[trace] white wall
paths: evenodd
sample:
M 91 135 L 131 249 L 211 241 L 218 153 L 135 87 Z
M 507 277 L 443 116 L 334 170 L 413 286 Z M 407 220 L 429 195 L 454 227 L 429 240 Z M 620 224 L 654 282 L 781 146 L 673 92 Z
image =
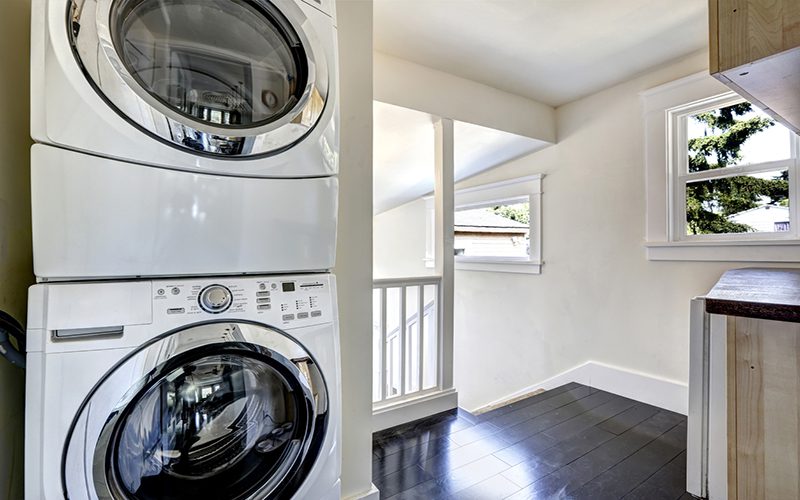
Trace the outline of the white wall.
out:
M 421 198 L 379 214 L 373 217 L 373 237 L 374 275 L 375 279 L 430 276 L 435 274 L 435 269 L 425 267 L 426 243 L 426 201 Z
M 462 78 L 385 54 L 375 52 L 374 59 L 375 68 L 374 77 L 375 100 L 421 111 L 435 115 L 482 126 L 548 142 L 555 142 L 555 113 L 553 107 Z
M 541 275 L 500 274 L 487 272 L 457 271 L 455 287 L 455 381 L 463 408 L 474 409 L 590 360 L 684 383 L 688 380 L 688 329 L 689 299 L 709 290 L 725 269 L 749 266 L 739 263 L 657 262 L 646 260 L 644 247 L 645 223 L 643 129 L 639 91 L 706 69 L 708 55 L 700 52 L 627 82 L 556 109 L 558 141 L 555 146 L 511 162 L 462 183 L 464 187 L 543 172 L 543 266 Z
M 31 248 L 29 182 L 29 79 L 29 0 L 4 0 L 3 14 L 0 18 L 0 46 L 4 47 L 0 56 L 0 65 L 3 69 L 0 78 L 0 309 L 5 310 L 25 324 L 27 288 L 33 281 Z M 0 358 L 0 499 L 22 499 L 23 471 L 24 372 Z
M 343 451 L 342 490 L 343 497 L 359 496 L 370 489 L 372 448 L 371 359 L 372 240 L 372 0 L 338 0 L 337 7 L 340 60 L 341 132 L 338 246 L 335 272 L 337 276 L 340 319 L 342 369 Z

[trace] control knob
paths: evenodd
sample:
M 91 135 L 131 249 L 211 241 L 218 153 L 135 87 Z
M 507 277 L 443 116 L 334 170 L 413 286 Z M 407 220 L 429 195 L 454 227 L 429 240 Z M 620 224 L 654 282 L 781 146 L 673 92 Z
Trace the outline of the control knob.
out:
M 232 305 L 232 295 L 229 289 L 221 285 L 210 285 L 203 289 L 200 293 L 198 300 L 200 307 L 207 312 L 212 313 L 220 313 L 225 311 Z

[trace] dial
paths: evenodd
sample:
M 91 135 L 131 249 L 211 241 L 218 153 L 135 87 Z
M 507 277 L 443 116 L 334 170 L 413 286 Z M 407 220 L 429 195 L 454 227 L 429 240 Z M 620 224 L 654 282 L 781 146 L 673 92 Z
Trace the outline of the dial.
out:
M 202 290 L 198 298 L 198 301 L 201 308 L 207 312 L 212 313 L 220 313 L 225 311 L 232 305 L 232 295 L 229 289 L 221 285 L 210 285 Z

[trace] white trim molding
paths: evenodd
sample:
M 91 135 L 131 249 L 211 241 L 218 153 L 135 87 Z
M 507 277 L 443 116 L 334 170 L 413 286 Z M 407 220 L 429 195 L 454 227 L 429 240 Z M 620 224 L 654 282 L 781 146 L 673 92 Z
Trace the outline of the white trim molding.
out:
M 686 415 L 688 410 L 688 384 L 659 377 L 654 375 L 593 361 L 588 361 L 537 383 L 523 388 L 487 404 L 482 406 L 494 406 L 540 389 L 549 390 L 573 382 L 582 384 L 665 409 Z
M 671 242 L 645 243 L 647 258 L 653 261 L 673 261 L 677 260 L 690 261 L 737 262 L 790 263 L 800 262 L 800 241 L 786 241 L 774 240 L 772 241 L 744 241 L 740 242 L 720 241 L 686 242 Z
M 442 391 L 404 400 L 395 404 L 376 409 L 373 411 L 372 428 L 373 432 L 390 428 L 446 411 L 458 408 L 458 395 L 455 389 L 451 388 Z
M 684 122 L 687 115 L 712 105 L 725 105 L 742 99 L 706 72 L 700 72 L 640 93 L 644 123 L 646 198 L 646 236 L 644 245 L 648 260 L 669 260 L 735 262 L 800 262 L 799 241 L 796 227 L 790 235 L 777 234 L 766 236 L 762 234 L 685 236 L 684 184 L 689 177 L 694 181 L 711 173 L 677 174 L 686 170 L 686 156 L 675 148 L 677 143 L 685 143 L 686 132 Z M 768 169 L 787 168 L 783 165 L 764 165 L 729 167 L 725 175 Z M 800 225 L 797 208 L 792 209 L 792 226 Z M 795 176 L 790 176 L 792 196 L 797 190 Z
M 377 487 L 372 483 L 370 489 L 366 492 L 347 497 L 343 500 L 380 500 L 380 492 Z

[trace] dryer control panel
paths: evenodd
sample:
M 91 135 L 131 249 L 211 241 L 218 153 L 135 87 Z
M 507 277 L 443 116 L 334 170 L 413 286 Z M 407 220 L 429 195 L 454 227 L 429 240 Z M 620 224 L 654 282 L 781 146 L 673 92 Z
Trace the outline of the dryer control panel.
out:
M 154 316 L 165 315 L 186 322 L 202 321 L 206 319 L 238 318 L 252 320 L 280 327 L 286 329 L 330 322 L 335 318 L 335 306 L 332 276 L 327 274 L 310 274 L 306 275 L 229 278 L 181 279 L 158 280 L 152 282 Z

